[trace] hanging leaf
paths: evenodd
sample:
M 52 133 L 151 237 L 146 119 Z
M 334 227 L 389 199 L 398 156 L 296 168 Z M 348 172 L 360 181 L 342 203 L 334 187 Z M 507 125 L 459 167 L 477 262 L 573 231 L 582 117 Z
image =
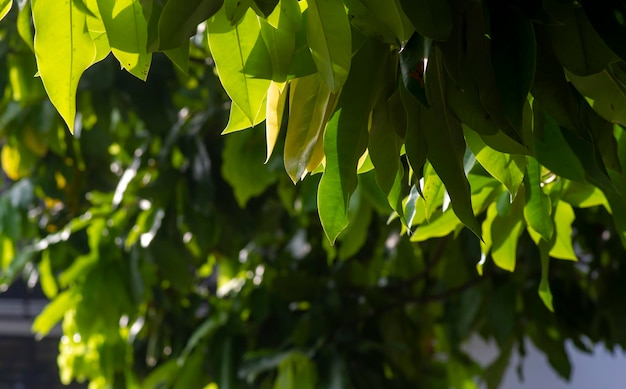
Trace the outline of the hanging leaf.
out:
M 427 159 L 428 147 L 424 133 L 424 129 L 420 124 L 420 115 L 422 107 L 415 97 L 407 91 L 405 87 L 401 84 L 399 88 L 401 100 L 406 114 L 406 133 L 405 146 L 407 159 L 413 171 L 414 177 L 413 181 L 417 183 L 423 177 L 423 168 Z M 422 191 L 420 187 L 416 187 L 418 191 Z
M 302 179 L 308 172 L 307 167 L 312 157 L 319 138 L 335 106 L 336 95 L 332 94 L 318 74 L 308 76 L 291 81 L 290 88 L 289 118 L 284 153 L 284 162 L 287 173 L 294 183 Z
M 260 12 L 260 16 L 266 18 L 276 9 L 279 2 L 279 0 L 253 0 L 254 4 L 254 6 L 256 6 Z
M 355 63 L 367 63 L 371 65 L 357 67 L 351 72 L 337 105 L 337 109 L 328 122 L 324 136 L 324 149 L 326 157 L 326 167 L 318 188 L 318 209 L 322 225 L 330 242 L 333 243 L 340 232 L 345 229 L 349 222 L 347 210 L 350 197 L 357 184 L 357 167 L 359 159 L 366 149 L 367 145 L 369 116 L 374 105 L 378 87 L 377 82 L 389 56 L 387 46 L 370 39 L 364 45 L 357 53 L 353 59 Z
M 527 101 L 527 97 L 534 79 L 536 55 L 535 36 L 532 22 L 504 2 L 496 1 L 490 1 L 490 14 L 491 58 L 496 84 L 500 95 L 503 112 L 511 125 L 521 134 L 523 108 Z
M 147 77 L 151 62 L 152 54 L 147 52 L 147 23 L 139 0 L 122 0 L 113 2 L 106 0 L 97 0 L 98 6 L 107 34 L 111 50 L 120 63 L 123 68 L 138 78 L 145 81 Z
M 252 127 L 257 123 L 263 121 L 265 114 L 266 94 L 270 84 L 269 80 L 253 78 L 248 75 L 247 68 L 262 64 L 271 64 L 267 51 L 260 36 L 260 24 L 256 15 L 252 10 L 248 10 L 245 16 L 238 25 L 232 27 L 226 17 L 224 9 L 222 9 L 211 18 L 207 25 L 209 46 L 221 81 L 227 93 L 234 103 L 231 109 L 231 118 L 226 132 L 234 131 L 230 123 L 233 119 L 233 107 L 237 107 L 247 120 L 247 125 L 242 128 Z M 252 61 L 255 65 L 249 65 Z
M 424 183 L 422 193 L 424 200 L 426 221 L 429 221 L 434 212 L 441 206 L 444 200 L 444 194 L 445 190 L 443 183 L 430 164 L 426 163 L 424 171 Z
M 98 62 L 106 58 L 111 51 L 111 49 L 105 26 L 99 11 L 97 0 L 84 0 L 84 3 L 87 8 L 88 12 L 86 12 L 86 22 L 89 33 L 93 40 L 96 46 L 96 55 L 94 61 L 94 63 Z
M 402 182 L 404 174 L 404 168 L 400 160 L 400 154 L 402 146 L 402 140 L 393 129 L 394 122 L 391 120 L 390 107 L 392 101 L 396 103 L 399 98 L 399 92 L 396 92 L 395 97 L 377 105 L 372 114 L 372 122 L 369 136 L 368 149 L 371 160 L 375 168 L 376 180 L 380 188 L 387 197 L 389 204 L 398 214 L 406 225 L 408 224 L 403 216 L 402 203 L 403 194 L 402 191 Z
M 288 83 L 280 83 L 271 81 L 267 94 L 266 117 L 266 146 L 267 150 L 265 164 L 269 161 L 277 141 L 282 124 L 283 115 L 287 94 Z
M 550 198 L 542 191 L 541 176 L 541 167 L 533 157 L 527 157 L 527 163 L 526 174 L 524 178 L 526 192 L 526 203 L 524 207 L 524 216 L 528 226 L 536 232 L 546 241 L 550 241 L 554 233 L 554 224 L 551 216 L 552 206 L 550 203 Z
M 485 20 L 486 11 L 484 2 L 472 2 L 467 4 L 465 17 L 466 29 L 456 43 L 455 50 L 459 50 L 461 54 L 458 60 L 467 65 L 471 77 L 477 85 L 480 102 L 499 129 L 509 137 L 521 143 L 520 130 L 510 123 L 503 105 L 504 99 L 501 93 L 492 58 L 492 50 L 488 27 L 489 20 Z M 464 88 L 466 82 L 471 84 L 471 80 L 454 80 L 460 83 L 460 87 Z
M 399 55 L 402 80 L 407 90 L 419 101 L 425 106 L 429 106 L 424 85 L 424 77 L 431 45 L 431 41 L 416 33 L 415 33 L 404 46 Z
M 518 241 L 520 236 L 524 229 L 524 196 L 518 196 L 510 203 L 508 194 L 505 192 L 500 198 L 499 202 L 496 206 L 497 214 L 493 218 L 491 225 L 491 255 L 494 262 L 497 266 L 505 270 L 514 271 L 516 263 Z M 500 204 L 503 210 L 497 209 Z
M 544 304 L 552 313 L 554 311 L 553 302 L 553 296 L 550 288 L 548 276 L 549 276 L 549 249 L 552 243 L 542 240 L 539 244 L 540 257 L 541 265 L 541 279 L 538 291 L 538 293 Z
M 508 154 L 499 152 L 494 150 L 487 146 L 477 134 L 469 130 L 464 131 L 467 143 L 478 161 L 490 174 L 504 185 L 509 191 L 511 198 L 515 198 L 519 187 L 523 180 L 526 161 L 524 155 Z
M 552 44 L 552 49 L 563 66 L 572 72 L 579 75 L 587 75 L 599 72 L 606 68 L 608 64 L 619 59 L 607 46 L 586 17 L 584 8 L 574 7 L 556 2 L 551 2 L 552 7 L 549 11 L 560 24 L 552 26 L 545 26 L 545 30 Z
M 465 151 L 465 142 L 460 124 L 451 114 L 447 106 L 445 96 L 445 85 L 443 65 L 440 52 L 436 49 L 430 56 L 426 77 L 426 86 L 431 107 L 429 109 L 421 108 L 419 114 L 420 125 L 423 129 L 425 138 L 428 145 L 428 159 L 443 182 L 450 196 L 453 210 L 462 222 L 479 237 L 481 236 L 480 227 L 472 211 L 470 186 L 464 171 L 463 158 Z
M 249 199 L 262 193 L 266 188 L 277 180 L 277 172 L 273 170 L 271 166 L 267 164 L 263 164 L 264 158 L 264 149 L 258 147 L 263 141 L 264 135 L 260 126 L 256 128 L 231 134 L 226 138 L 222 156 L 223 160 L 222 169 L 222 174 L 225 180 L 232 186 L 236 200 L 241 208 L 244 208 Z
M 311 53 L 319 74 L 332 92 L 337 93 L 346 81 L 350 69 L 351 55 L 351 35 L 349 21 L 342 2 L 338 0 L 310 0 L 306 17 L 306 34 Z
M 556 236 L 554 243 L 549 252 L 549 256 L 556 258 L 567 260 L 577 261 L 578 259 L 572 245 L 572 224 L 575 219 L 574 209 L 567 203 L 559 200 L 554 210 L 554 220 Z
M 71 132 L 73 132 L 76 109 L 76 92 L 79 80 L 83 72 L 93 63 L 96 53 L 96 47 L 86 28 L 86 18 L 84 13 L 77 8 L 74 1 L 65 0 L 61 2 L 38 1 L 33 3 L 33 18 L 35 29 L 35 52 L 39 73 L 49 98 L 67 125 Z
M 379 19 L 379 17 L 360 0 L 345 0 L 344 2 L 347 8 L 349 20 L 352 25 L 364 35 L 368 37 L 374 38 L 391 45 L 399 46 L 400 43 L 392 28 Z
M 614 0 L 598 2 L 597 1 L 583 0 L 581 3 L 586 15 L 593 26 L 595 30 L 611 50 L 621 57 L 622 59 L 626 58 L 626 48 L 623 39 L 626 34 L 626 28 L 625 24 L 626 16 L 626 7 L 624 3 L 620 1 Z
M 199 24 L 212 17 L 223 5 L 223 0 L 169 0 L 164 5 L 158 20 L 158 40 L 152 43 L 150 51 L 175 49 L 180 46 L 197 32 L 197 28 Z
M 12 0 L 1 0 L 0 3 L 0 20 L 4 19 L 4 18 L 8 13 L 11 9 L 13 2 Z
M 230 25 L 234 26 L 238 24 L 253 4 L 252 0 L 224 0 L 223 10 L 224 10 L 226 18 L 230 24 Z
M 611 122 L 626 125 L 626 91 L 619 86 L 607 70 L 602 70 L 601 72 L 585 76 L 579 76 L 566 70 L 567 77 L 582 95 L 592 100 L 590 103 L 594 110 L 605 119 Z
M 32 13 L 31 10 L 31 2 L 27 1 L 17 3 L 19 6 L 19 13 L 17 19 L 17 29 L 18 33 L 23 40 L 25 42 L 32 52 L 34 52 L 33 33 L 31 22 Z M 12 3 L 12 0 L 8 1 Z M 2 19 L 0 16 L 0 20 Z
M 375 38 L 398 47 L 407 39 L 407 34 L 412 31 L 405 31 L 405 25 L 402 18 L 402 10 L 398 8 L 398 4 L 394 1 L 381 2 L 377 0 L 345 0 L 350 22 L 366 36 Z
M 288 19 L 282 18 L 277 28 L 272 26 L 269 22 L 264 19 L 260 19 L 261 29 L 261 35 L 267 49 L 272 67 L 272 81 L 282 82 L 286 80 L 293 57 L 295 46 L 295 34 L 290 30 L 281 28 L 281 24 L 289 23 Z
M 420 34 L 429 38 L 440 41 L 446 41 L 450 35 L 453 27 L 452 14 L 452 10 L 448 0 L 399 0 L 403 10 L 413 25 Z
M 584 169 L 580 161 L 564 139 L 563 134 L 557 123 L 535 103 L 534 110 L 533 151 L 536 158 L 543 166 L 560 176 L 576 181 L 584 181 L 585 177 Z

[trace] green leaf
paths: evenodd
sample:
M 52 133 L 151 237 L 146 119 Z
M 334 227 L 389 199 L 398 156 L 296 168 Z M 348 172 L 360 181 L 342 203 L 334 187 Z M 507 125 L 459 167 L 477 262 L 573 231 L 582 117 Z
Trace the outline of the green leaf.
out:
M 535 156 L 540 163 L 548 169 L 560 176 L 576 181 L 584 181 L 585 175 L 583 166 L 564 138 L 561 130 L 556 121 L 535 104 L 534 109 L 533 151 Z
M 152 54 L 147 52 L 147 23 L 139 0 L 117 0 L 114 2 L 107 0 L 97 0 L 98 6 L 107 34 L 111 50 L 120 63 L 123 68 L 138 78 L 145 81 L 147 77 L 151 62 Z
M 111 51 L 110 45 L 103 20 L 98 7 L 97 0 L 84 0 L 84 2 L 88 12 L 86 13 L 87 17 L 86 22 L 88 30 L 96 46 L 96 55 L 94 61 L 94 63 L 98 62 L 106 58 Z
M 247 121 L 247 127 L 251 127 L 265 118 L 265 97 L 270 84 L 269 80 L 251 78 L 248 74 L 250 70 L 259 64 L 270 64 L 268 53 L 260 35 L 260 24 L 256 15 L 252 10 L 248 10 L 244 17 L 238 25 L 231 27 L 223 8 L 209 20 L 207 25 L 209 45 L 217 70 L 221 82 L 234 104 L 231 108 L 231 122 L 237 106 L 239 113 L 243 113 Z M 230 121 L 227 128 L 231 128 Z
M 583 0 L 581 3 L 586 15 L 597 33 L 608 47 L 623 59 L 626 58 L 626 47 L 622 38 L 626 35 L 626 27 L 625 23 L 626 17 L 626 6 L 623 2 L 618 0 L 598 1 Z
M 572 224 L 575 219 L 575 214 L 570 204 L 559 200 L 554 211 L 554 219 L 556 234 L 556 239 L 549 252 L 549 256 L 556 258 L 567 260 L 577 261 L 577 257 L 572 245 Z
M 300 352 L 292 352 L 289 356 L 283 359 L 278 368 L 278 373 L 274 385 L 274 389 L 315 389 L 317 386 L 317 371 L 314 363 L 304 354 Z
M 234 26 L 238 24 L 253 4 L 252 0 L 224 0 L 223 10 L 224 10 L 226 18 L 230 24 L 230 25 Z
M 523 108 L 527 101 L 527 97 L 534 79 L 536 55 L 535 36 L 532 22 L 504 2 L 490 2 L 490 15 L 491 57 L 496 84 L 498 89 L 504 114 L 513 127 L 521 133 L 522 124 Z
M 434 212 L 441 206 L 444 200 L 444 195 L 445 189 L 441 180 L 432 167 L 432 165 L 427 163 L 424 170 L 424 182 L 422 190 L 422 194 L 424 199 L 425 211 L 425 217 L 427 221 L 429 221 Z
M 274 27 L 273 25 L 264 19 L 260 19 L 261 27 L 261 36 L 267 48 L 272 67 L 272 80 L 282 82 L 286 80 L 293 57 L 296 39 L 294 32 L 289 29 L 291 21 L 289 18 L 278 16 L 278 27 Z M 281 8 L 277 7 L 276 12 L 280 12 Z M 283 26 L 287 24 L 287 29 Z
M 231 134 L 225 138 L 225 145 L 222 154 L 223 159 L 222 170 L 222 174 L 225 179 L 233 188 L 235 197 L 239 205 L 243 208 L 249 199 L 262 193 L 266 188 L 277 180 L 277 174 L 272 168 L 271 164 L 264 164 L 265 154 L 263 147 L 259 147 L 264 143 L 264 135 L 262 126 L 258 126 L 253 129 L 246 131 Z
M 566 70 L 567 77 L 582 95 L 592 100 L 590 103 L 594 110 L 605 119 L 611 122 L 626 125 L 626 92 L 616 82 L 616 81 L 606 69 L 600 72 L 586 76 L 579 76 Z
M 550 242 L 543 241 L 542 239 L 538 246 L 539 246 L 541 266 L 541 279 L 538 291 L 538 293 L 544 304 L 552 313 L 554 311 L 553 304 L 553 298 L 550 287 L 549 282 L 549 263 L 550 259 L 549 256 Z
M 353 58 L 355 63 L 367 63 L 371 65 L 356 67 L 350 74 L 337 105 L 337 109 L 328 122 L 324 135 L 324 150 L 326 157 L 326 167 L 318 188 L 318 209 L 322 225 L 329 240 L 333 244 L 338 234 L 349 224 L 348 213 L 348 205 L 350 197 L 357 184 L 357 167 L 359 159 L 367 147 L 369 117 L 377 96 L 377 81 L 387 62 L 388 54 L 387 46 L 369 39 Z
M 420 125 L 422 107 L 415 97 L 401 84 L 399 87 L 400 95 L 406 116 L 406 132 L 405 143 L 406 155 L 411 168 L 413 169 L 414 178 L 414 182 L 418 182 L 423 175 L 423 168 L 427 159 L 428 147 L 424 132 L 424 128 Z M 421 188 L 417 187 L 418 191 L 421 191 Z
M 298 0 L 280 0 L 280 6 L 274 9 L 274 10 L 267 18 L 267 20 L 273 27 L 294 33 L 301 30 L 302 20 L 302 12 Z
M 72 288 L 61 293 L 54 298 L 35 319 L 32 326 L 32 330 L 37 333 L 38 336 L 46 336 L 52 328 L 62 319 L 67 312 L 75 308 L 75 306 L 80 299 L 80 297 Z
M 177 68 L 184 73 L 188 73 L 189 65 L 189 55 L 190 45 L 189 40 L 186 40 L 181 46 L 174 49 L 170 49 L 164 50 L 164 54 L 168 57 Z
M 550 199 L 543 191 L 541 181 L 541 167 L 535 159 L 531 157 L 527 157 L 527 165 L 526 174 L 524 179 L 526 190 L 526 203 L 524 207 L 524 216 L 529 227 L 539 234 L 545 241 L 550 241 L 554 232 L 554 225 L 551 216 L 552 207 L 550 203 Z
M 503 102 L 508 100 L 501 96 L 499 81 L 501 77 L 497 77 L 492 58 L 490 33 L 487 26 L 490 20 L 485 20 L 486 12 L 484 2 L 472 2 L 467 4 L 467 25 L 466 32 L 457 37 L 453 49 L 461 52 L 459 60 L 461 64 L 466 64 L 471 78 L 467 79 L 455 80 L 463 90 L 468 83 L 472 89 L 472 80 L 477 84 L 479 100 L 495 124 L 508 136 L 516 141 L 520 141 L 519 129 L 513 127 L 506 114 Z M 462 68 L 460 71 L 466 72 Z
M 465 152 L 465 142 L 460 124 L 451 114 L 446 104 L 445 93 L 444 71 L 440 52 L 436 49 L 430 59 L 426 77 L 426 86 L 431 108 L 420 108 L 420 125 L 423 129 L 425 138 L 428 145 L 428 159 L 443 182 L 450 197 L 453 210 L 462 222 L 475 234 L 479 237 L 481 236 L 480 227 L 472 211 L 470 186 L 465 174 L 463 160 Z
M 361 196 L 360 187 L 358 187 L 351 199 L 349 206 L 349 216 L 350 222 L 348 226 L 338 237 L 340 243 L 338 253 L 339 259 L 344 260 L 358 253 L 359 251 L 367 241 L 370 226 L 372 219 L 372 208 L 368 202 L 363 200 Z
M 444 41 L 448 39 L 453 28 L 452 11 L 449 0 L 399 0 L 403 10 L 413 25 L 420 34 L 429 38 L 440 41 Z
M 366 6 L 362 0 L 343 0 L 347 8 L 349 20 L 353 27 L 360 31 L 364 35 L 368 37 L 374 38 L 391 45 L 399 46 L 400 42 L 393 29 L 381 20 L 379 18 L 373 11 Z M 385 5 L 387 3 L 380 3 Z
M 438 211 L 433 215 L 432 214 L 429 222 L 419 224 L 414 232 L 411 236 L 410 240 L 414 242 L 421 242 L 429 239 L 447 236 L 458 228 L 462 224 L 452 210 L 448 210 L 442 213 Z
M 415 32 L 403 48 L 399 55 L 400 63 L 400 69 L 403 83 L 407 90 L 419 101 L 425 106 L 429 106 L 424 85 L 424 79 L 425 67 L 427 63 L 431 44 L 430 40 L 425 38 Z
M 408 224 L 403 216 L 402 201 L 402 182 L 404 175 L 404 168 L 400 160 L 400 155 L 403 141 L 393 128 L 394 123 L 391 119 L 390 106 L 393 100 L 389 100 L 376 106 L 372 114 L 372 122 L 369 136 L 368 149 L 371 160 L 375 168 L 375 174 L 378 185 L 382 191 L 387 197 L 389 205 L 400 215 L 405 225 Z
M 345 2 L 351 23 L 366 36 L 375 38 L 394 46 L 400 47 L 401 43 L 405 41 L 412 31 L 405 31 L 405 24 L 403 21 L 402 11 L 396 1 L 391 1 L 381 2 L 377 0 L 346 0 Z
M 8 13 L 11 9 L 13 2 L 12 0 L 0 0 L 0 20 L 4 19 L 4 18 Z
M 319 138 L 323 131 L 327 121 L 335 107 L 336 97 L 329 89 L 317 73 L 306 77 L 291 80 L 290 88 L 289 118 L 284 153 L 284 162 L 287 173 L 294 183 L 302 179 L 309 172 L 307 168 L 315 150 Z
M 513 198 L 517 195 L 517 191 L 523 180 L 526 161 L 524 156 L 520 155 L 502 153 L 492 149 L 483 142 L 479 135 L 470 130 L 464 132 L 467 143 L 478 161 L 489 173 L 506 187 Z
M 589 21 L 583 8 L 552 2 L 552 8 L 548 11 L 561 23 L 553 26 L 544 26 L 550 40 L 554 52 L 563 66 L 572 72 L 579 75 L 586 75 L 599 72 L 606 68 L 610 63 L 620 59 L 610 50 Z
M 313 59 L 320 75 L 333 93 L 337 93 L 346 81 L 350 68 L 352 54 L 350 24 L 341 0 L 310 0 L 306 17 L 306 34 Z
M 505 204 L 503 207 L 506 212 L 502 212 L 495 207 L 497 212 L 491 224 L 491 255 L 494 262 L 500 268 L 513 272 L 515 268 L 517 255 L 517 247 L 519 238 L 524 229 L 524 196 L 517 196 L 510 204 L 508 193 L 504 192 L 500 199 L 500 204 Z
M 606 198 L 602 191 L 590 184 L 586 183 L 581 183 L 573 181 L 566 181 L 566 182 L 561 193 L 560 199 L 576 207 L 581 208 L 593 207 L 600 205 L 604 206 L 606 210 L 610 209 Z
M 228 134 L 232 132 L 240 131 L 246 129 L 256 126 L 261 123 L 266 119 L 266 110 L 260 110 L 252 123 L 240 107 L 239 108 L 235 102 L 232 102 L 229 113 L 229 119 L 226 128 L 222 132 L 222 134 Z M 266 105 L 268 100 L 264 99 L 262 102 L 262 105 Z
M 54 274 L 51 265 L 50 250 L 44 250 L 41 255 L 41 260 L 38 267 L 39 271 L 40 278 L 40 282 L 42 289 L 44 293 L 48 299 L 53 299 L 58 293 L 58 289 Z
M 17 29 L 20 36 L 30 49 L 30 50 L 34 52 L 33 33 L 31 22 L 32 13 L 31 10 L 31 1 L 18 2 L 19 8 L 19 13 L 17 19 Z M 7 1 L 12 2 L 12 0 Z M 0 21 L 2 18 L 0 16 Z
M 60 114 L 71 131 L 73 131 L 76 111 L 76 93 L 79 80 L 83 72 L 93 63 L 96 53 L 96 47 L 86 28 L 86 18 L 84 13 L 79 10 L 73 1 L 65 0 L 61 2 L 38 1 L 33 3 L 33 17 L 35 29 L 35 52 L 39 73 L 47 93 L 52 103 Z
M 279 0 L 253 0 L 255 5 L 261 13 L 261 15 L 258 15 L 267 18 L 276 9 L 279 2 Z

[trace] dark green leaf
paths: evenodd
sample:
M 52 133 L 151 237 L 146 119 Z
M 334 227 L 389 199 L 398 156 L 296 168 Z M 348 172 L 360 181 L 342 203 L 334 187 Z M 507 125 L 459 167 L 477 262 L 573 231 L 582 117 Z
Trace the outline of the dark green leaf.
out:
M 378 84 L 372 80 L 378 80 L 387 61 L 388 51 L 386 46 L 371 39 L 358 51 L 353 60 L 356 63 L 369 63 L 367 67 L 360 66 L 353 69 L 344 87 L 335 112 L 329 120 L 324 137 L 324 149 L 326 157 L 326 166 L 318 190 L 318 207 L 322 225 L 330 241 L 334 242 L 339 233 L 348 225 L 348 205 L 350 197 L 357 184 L 357 165 L 360 157 L 366 149 L 367 145 L 369 116 L 378 94 Z
M 170 0 L 165 3 L 162 9 L 158 23 L 158 41 L 151 48 L 151 50 L 165 50 L 174 49 L 179 47 L 192 36 L 196 33 L 199 24 L 213 16 L 223 6 L 223 0 Z
M 453 22 L 452 9 L 448 0 L 400 0 L 403 10 L 416 29 L 421 35 L 435 40 L 444 41 L 449 37 L 453 27 Z
M 481 236 L 480 227 L 472 211 L 470 187 L 464 172 L 463 159 L 465 152 L 465 142 L 460 124 L 451 114 L 447 107 L 445 96 L 445 82 L 443 66 L 440 53 L 431 57 L 426 76 L 426 84 L 429 100 L 431 104 L 430 108 L 420 108 L 420 123 L 428 148 L 428 158 L 436 172 L 441 178 L 452 201 L 452 207 L 455 213 L 463 223 L 479 237 Z

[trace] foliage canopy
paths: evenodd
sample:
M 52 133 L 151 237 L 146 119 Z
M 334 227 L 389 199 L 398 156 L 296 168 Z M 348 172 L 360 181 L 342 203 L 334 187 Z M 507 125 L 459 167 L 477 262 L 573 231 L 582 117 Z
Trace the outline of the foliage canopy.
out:
M 0 197 L 2 278 L 6 285 L 23 273 L 53 300 L 32 327 L 43 336 L 63 318 L 59 362 L 63 381 L 89 379 L 94 388 L 110 385 L 200 387 L 214 383 L 220 388 L 467 387 L 480 377 L 496 388 L 513 350 L 528 336 L 562 376 L 570 376 L 570 366 L 562 344 L 570 338 L 579 349 L 589 350 L 586 340 L 624 347 L 623 249 L 626 245 L 626 46 L 625 6 L 619 1 L 329 0 L 22 0 L 1 0 L 0 63 L 2 167 L 11 184 Z M 484 370 L 462 352 L 461 343 L 474 333 L 496 340 L 502 354 Z

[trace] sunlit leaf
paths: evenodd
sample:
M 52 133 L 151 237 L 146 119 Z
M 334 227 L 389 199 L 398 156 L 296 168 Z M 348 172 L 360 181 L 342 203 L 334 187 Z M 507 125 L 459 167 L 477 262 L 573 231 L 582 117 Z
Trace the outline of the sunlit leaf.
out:
M 279 133 L 281 128 L 285 104 L 286 102 L 288 84 L 286 83 L 271 82 L 267 92 L 266 119 L 266 163 L 269 161 L 277 141 Z
M 11 8 L 13 3 L 13 0 L 4 0 L 0 1 L 0 20 L 1 20 L 7 15 Z
M 289 118 L 285 143 L 284 160 L 286 170 L 294 183 L 303 178 L 307 172 L 307 167 L 312 156 L 319 138 L 323 131 L 327 121 L 334 109 L 336 99 L 336 95 L 332 94 L 318 74 L 308 76 L 291 81 L 290 88 Z
M 549 256 L 556 258 L 577 261 L 577 257 L 572 245 L 572 224 L 575 219 L 575 215 L 571 206 L 567 203 L 559 201 L 554 212 L 554 218 L 556 237 L 555 241 L 549 252 Z
M 142 80 L 146 80 L 152 59 L 152 54 L 147 52 L 147 23 L 139 0 L 121 0 L 113 2 L 106 0 L 97 0 L 98 6 L 106 31 L 111 50 L 120 63 L 123 68 L 135 76 Z
M 38 69 L 46 91 L 51 101 L 60 114 L 71 131 L 73 131 L 76 111 L 76 92 L 79 80 L 83 72 L 93 63 L 96 53 L 96 47 L 86 28 L 86 15 L 78 9 L 74 1 L 64 0 L 60 2 L 37 1 L 33 3 L 33 17 L 35 29 L 35 54 L 37 59 Z
M 346 81 L 350 69 L 351 57 L 351 40 L 350 25 L 343 4 L 340 0 L 310 0 L 306 20 L 308 42 L 312 56 L 321 77 L 333 93 L 337 93 Z
M 270 64 L 267 50 L 260 37 L 260 24 L 254 11 L 248 10 L 241 22 L 235 26 L 231 26 L 226 17 L 225 13 L 222 9 L 212 17 L 207 24 L 209 45 L 221 81 L 226 91 L 236 106 L 248 121 L 247 127 L 251 127 L 265 118 L 265 99 L 270 80 L 251 78 L 247 73 L 249 60 L 256 64 L 261 63 Z M 231 122 L 233 117 L 233 108 L 231 108 Z M 230 122 L 228 128 L 231 128 Z
M 32 326 L 32 330 L 41 336 L 47 335 L 52 328 L 62 319 L 66 312 L 74 308 L 74 307 L 81 297 L 76 294 L 74 290 L 68 290 L 61 293 L 54 298 L 35 319 Z
M 545 241 L 550 241 L 554 232 L 554 224 L 551 216 L 552 206 L 550 202 L 550 198 L 543 192 L 541 180 L 541 166 L 531 157 L 527 157 L 527 166 L 525 178 L 524 177 L 525 185 L 526 203 L 524 207 L 524 216 L 528 226 L 541 235 Z
M 517 196 L 511 205 L 508 201 L 509 198 L 506 192 L 500 197 L 500 201 L 508 203 L 504 206 L 506 210 L 506 214 L 502 214 L 499 209 L 491 224 L 491 255 L 494 262 L 498 267 L 512 272 L 515 268 L 517 256 L 518 239 L 524 228 L 524 201 L 523 196 Z
M 523 180 L 526 160 L 524 156 L 512 154 L 507 154 L 496 151 L 486 145 L 478 135 L 472 131 L 466 130 L 464 133 L 468 145 L 481 165 L 495 178 L 507 187 L 513 199 L 517 195 L 517 191 Z

